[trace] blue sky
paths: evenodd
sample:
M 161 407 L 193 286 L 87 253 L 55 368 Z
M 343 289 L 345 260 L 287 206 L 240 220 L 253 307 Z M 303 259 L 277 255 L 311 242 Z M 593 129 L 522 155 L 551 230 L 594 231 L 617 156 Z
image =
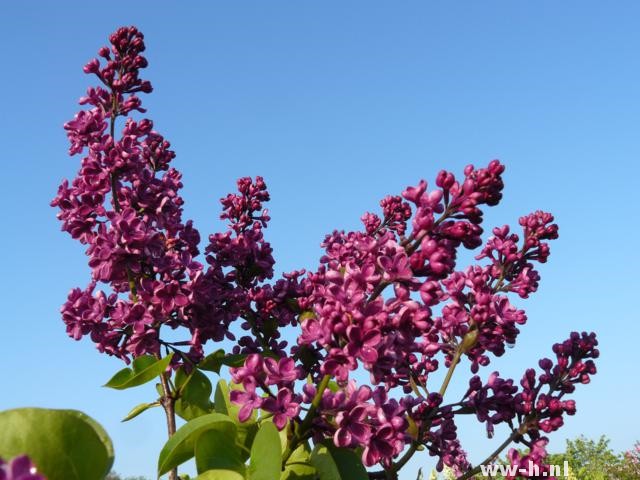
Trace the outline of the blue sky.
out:
M 134 24 L 145 33 L 150 64 L 146 72 L 156 91 L 143 99 L 158 130 L 171 140 L 178 154 L 174 165 L 184 173 L 185 216 L 193 218 L 203 235 L 222 228 L 217 200 L 233 188 L 237 176 L 263 175 L 270 188 L 272 221 L 267 234 L 274 247 L 279 270 L 316 266 L 323 235 L 335 228 L 357 229 L 362 212 L 375 209 L 379 199 L 423 178 L 431 181 L 442 167 L 458 172 L 468 163 L 482 165 L 497 157 L 506 164 L 504 203 L 487 214 L 487 226 L 516 222 L 518 216 L 540 208 L 555 213 L 562 238 L 553 244 L 551 261 L 541 269 L 543 279 L 538 294 L 522 303 L 530 317 L 516 348 L 494 364 L 503 374 L 518 376 L 572 330 L 595 330 L 600 335 L 602 355 L 594 382 L 577 390 L 578 412 L 552 440 L 552 448 L 562 448 L 565 437 L 609 435 L 615 449 L 629 448 L 640 435 L 640 421 L 634 405 L 640 389 L 635 367 L 640 331 L 635 301 L 638 297 L 638 202 L 640 138 L 640 3 L 633 1 L 463 1 L 451 2 L 220 2 L 112 2 L 102 5 L 79 2 L 2 2 L 0 9 L 2 184 L 1 256 L 2 348 L 0 409 L 29 405 L 82 409 L 97 419 L 108 429 L 116 445 L 116 469 L 125 474 L 153 475 L 156 456 L 165 438 L 161 411 L 152 411 L 127 424 L 118 423 L 131 407 L 154 396 L 151 386 L 121 393 L 100 387 L 121 364 L 96 352 L 91 342 L 67 339 L 58 311 L 70 288 L 87 284 L 88 270 L 82 248 L 61 232 L 49 203 L 61 178 L 74 176 L 79 159 L 68 157 L 62 124 L 77 111 L 76 101 L 92 81 L 80 71 L 116 26 Z M 475 461 L 496 446 L 484 438 L 483 427 L 471 425 L 461 436 Z M 434 463 L 425 455 L 412 463 L 406 478 Z

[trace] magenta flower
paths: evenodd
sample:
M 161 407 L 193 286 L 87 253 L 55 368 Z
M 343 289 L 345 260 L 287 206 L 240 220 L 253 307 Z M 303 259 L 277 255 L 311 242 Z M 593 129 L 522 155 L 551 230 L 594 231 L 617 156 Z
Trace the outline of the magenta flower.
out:
M 369 408 L 365 403 L 357 406 L 348 412 L 342 411 L 337 414 L 335 420 L 338 427 L 333 437 L 336 446 L 341 447 L 350 447 L 356 445 L 367 445 L 371 432 L 371 428 L 367 422 L 368 412 Z
M 408 257 L 404 251 L 396 253 L 393 257 L 385 256 L 378 257 L 378 264 L 384 273 L 384 279 L 389 282 L 392 282 L 405 280 L 409 280 L 413 277 L 413 273 L 411 270 Z
M 37 473 L 37 469 L 26 455 L 22 455 L 14 458 L 8 462 L 3 461 L 0 457 L 0 480 L 47 480 L 43 475 Z
M 382 336 L 378 330 L 373 329 L 363 333 L 362 328 L 358 326 L 349 326 L 347 329 L 346 336 L 349 342 L 345 348 L 348 355 L 358 358 L 367 363 L 374 363 L 378 358 L 378 352 L 376 348 L 381 342 Z
M 296 417 L 300 411 L 300 406 L 299 402 L 295 400 L 290 390 L 285 388 L 282 388 L 277 392 L 276 397 L 266 397 L 262 403 L 262 408 L 268 412 L 273 413 L 273 421 L 278 430 L 283 430 L 288 421 Z
M 295 362 L 292 358 L 282 358 L 277 361 L 270 357 L 264 358 L 264 369 L 267 376 L 266 381 L 267 385 L 273 385 L 288 384 L 296 380 L 300 377 L 300 370 L 296 367 Z
M 241 405 L 238 415 L 239 422 L 245 422 L 251 417 L 253 410 L 260 409 L 263 405 L 264 401 L 257 393 L 255 384 L 248 382 L 244 384 L 244 390 L 232 390 L 230 393 L 230 400 L 234 403 Z
M 251 354 L 246 357 L 243 367 L 229 369 L 232 377 L 236 383 L 246 384 L 248 383 L 255 384 L 257 380 L 259 382 L 265 379 L 263 358 L 258 354 Z

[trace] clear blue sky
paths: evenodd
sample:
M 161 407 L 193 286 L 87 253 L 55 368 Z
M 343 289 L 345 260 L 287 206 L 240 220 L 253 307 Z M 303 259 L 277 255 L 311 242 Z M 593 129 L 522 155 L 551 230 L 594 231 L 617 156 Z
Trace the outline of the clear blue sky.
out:
M 174 165 L 184 173 L 186 212 L 204 234 L 219 228 L 217 199 L 233 188 L 236 177 L 246 175 L 264 175 L 272 193 L 272 223 L 268 231 L 280 270 L 316 266 L 322 236 L 335 228 L 357 228 L 362 212 L 376 208 L 379 199 L 423 178 L 433 179 L 440 167 L 460 171 L 464 165 L 499 158 L 507 165 L 504 204 L 487 215 L 488 224 L 514 223 L 520 215 L 536 209 L 553 211 L 561 227 L 561 239 L 553 244 L 551 262 L 543 267 L 541 289 L 523 305 L 530 317 L 516 349 L 496 365 L 503 374 L 519 375 L 572 330 L 597 330 L 601 340 L 600 372 L 592 384 L 576 391 L 579 412 L 553 440 L 552 447 L 561 449 L 565 437 L 609 435 L 616 450 L 628 447 L 640 436 L 640 423 L 635 404 L 640 390 L 636 366 L 640 330 L 638 326 L 638 208 L 640 133 L 640 3 L 633 1 L 459 1 L 453 2 L 258 2 L 105 2 L 4 2 L 0 5 L 2 185 L 1 255 L 2 347 L 0 409 L 27 405 L 83 409 L 107 427 L 117 447 L 116 469 L 125 474 L 153 475 L 156 455 L 165 439 L 161 411 L 150 412 L 130 423 L 118 423 L 131 406 L 153 397 L 152 386 L 122 393 L 99 387 L 121 364 L 96 352 L 90 341 L 75 342 L 67 338 L 57 310 L 71 287 L 85 285 L 89 276 L 82 248 L 61 232 L 49 203 L 61 178 L 74 176 L 79 159 L 66 156 L 67 142 L 61 125 L 76 113 L 76 102 L 90 82 L 80 69 L 119 24 L 136 24 L 146 35 L 154 94 L 143 99 L 158 130 L 171 140 L 178 154 Z M 483 427 L 473 427 L 462 435 L 475 461 L 496 445 L 483 439 Z M 412 471 L 434 464 L 425 455 L 411 465 Z

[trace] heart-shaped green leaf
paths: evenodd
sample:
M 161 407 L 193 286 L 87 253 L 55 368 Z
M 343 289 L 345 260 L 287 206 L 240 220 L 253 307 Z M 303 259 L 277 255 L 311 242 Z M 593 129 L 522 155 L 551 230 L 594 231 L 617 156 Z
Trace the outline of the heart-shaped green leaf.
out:
M 217 413 L 211 413 L 197 418 L 188 422 L 177 430 L 175 434 L 166 442 L 160 453 L 158 461 L 158 475 L 161 475 L 190 459 L 194 456 L 194 451 L 196 442 L 199 435 L 208 430 L 214 429 L 228 432 L 231 437 L 235 438 L 236 425 L 228 416 Z
M 28 455 L 42 474 L 49 480 L 103 480 L 110 470 L 114 459 L 113 447 L 110 438 L 100 425 L 82 412 L 71 410 L 53 410 L 38 408 L 21 408 L 0 412 L 0 457 L 7 459 L 24 454 Z
M 130 388 L 141 385 L 150 381 L 157 377 L 165 371 L 171 360 L 173 354 L 170 354 L 159 360 L 151 355 L 143 355 L 133 360 L 132 364 L 132 368 L 125 368 L 116 373 L 104 386 L 120 390 Z
M 212 387 L 210 380 L 206 375 L 197 369 L 193 369 L 190 374 L 186 374 L 182 367 L 176 372 L 175 383 L 179 393 L 179 397 L 175 404 L 176 413 L 185 420 L 191 420 L 198 417 L 213 412 L 214 406 L 211 401 Z
M 245 465 L 240 452 L 240 447 L 235 444 L 236 439 L 226 431 L 214 430 L 209 430 L 201 433 L 196 442 L 195 455 L 197 471 L 200 473 L 210 470 L 232 470 L 244 475 L 245 471 Z
M 368 474 L 359 456 L 351 449 L 335 447 L 332 442 L 327 442 L 316 445 L 310 457 L 310 462 L 317 470 L 320 480 L 368 480 Z
M 205 472 L 197 477 L 196 480 L 245 480 L 245 477 L 237 472 L 230 470 L 210 470 Z
M 224 350 L 220 349 L 208 355 L 198 363 L 198 368 L 203 370 L 210 371 L 214 372 L 219 374 L 222 364 L 223 366 L 222 359 L 224 358 L 225 354 Z
M 227 354 L 222 350 L 217 350 L 203 359 L 198 365 L 200 369 L 214 372 L 219 374 L 220 370 L 222 366 L 237 367 L 243 366 L 247 356 L 246 354 Z
M 317 480 L 318 477 L 316 469 L 310 463 L 310 450 L 308 444 L 306 443 L 299 446 L 290 456 L 286 463 L 284 470 L 281 475 L 280 480 Z
M 217 385 L 215 395 L 215 411 L 227 415 L 235 421 L 237 425 L 236 442 L 245 447 L 242 451 L 243 461 L 249 459 L 249 452 L 258 429 L 256 422 L 258 412 L 254 410 L 251 417 L 246 422 L 240 422 L 238 418 L 238 414 L 240 407 L 230 401 L 230 390 L 242 390 L 242 385 L 232 383 L 229 385 L 224 380 L 220 380 Z
M 281 474 L 282 456 L 281 443 L 278 431 L 273 422 L 264 422 L 260 427 L 256 435 L 251 448 L 251 453 L 248 476 L 250 480 L 278 480 Z

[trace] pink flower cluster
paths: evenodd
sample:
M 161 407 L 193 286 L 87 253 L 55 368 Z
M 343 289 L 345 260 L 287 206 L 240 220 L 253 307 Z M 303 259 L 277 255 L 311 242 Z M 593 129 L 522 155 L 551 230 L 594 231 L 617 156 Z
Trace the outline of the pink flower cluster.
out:
M 254 409 L 261 409 L 273 414 L 273 420 L 278 429 L 282 430 L 286 425 L 288 421 L 294 418 L 300 413 L 301 396 L 292 394 L 294 387 L 294 382 L 301 378 L 302 370 L 296 366 L 294 360 L 290 358 L 280 358 L 279 360 L 269 357 L 263 359 L 260 354 L 249 354 L 244 366 L 234 370 L 232 374 L 234 381 L 243 386 L 243 390 L 235 390 L 231 392 L 231 400 L 236 403 L 243 404 L 238 414 L 240 421 L 246 421 L 251 415 Z M 258 386 L 268 393 L 267 397 L 260 396 L 256 390 Z M 271 385 L 277 390 L 275 394 L 270 390 Z
M 364 232 L 334 232 L 325 238 L 321 267 L 301 282 L 305 295 L 296 299 L 303 311 L 300 335 L 292 353 L 317 384 L 322 376 L 332 377 L 340 388 L 335 392 L 325 389 L 312 434 L 317 437 L 332 436 L 337 447 L 363 447 L 363 461 L 368 467 L 379 463 L 386 467 L 411 443 L 417 441 L 439 458 L 439 469 L 446 465 L 462 472 L 471 467 L 458 440 L 455 414 L 461 411 L 442 404 L 442 397 L 435 393 L 427 394 L 430 375 L 440 367 L 440 357 L 450 369 L 466 355 L 473 373 L 490 363 L 490 355 L 502 356 L 507 345 L 514 345 L 527 315 L 510 302 L 509 293 L 525 298 L 537 290 L 540 277 L 534 262 L 545 263 L 550 253 L 547 241 L 558 238 L 558 229 L 549 213 L 535 212 L 520 219 L 522 238 L 507 227 L 496 228 L 476 259 L 489 262 L 456 271 L 457 250 L 480 245 L 482 205 L 494 205 L 501 199 L 503 165 L 494 160 L 485 168 L 467 167 L 460 182 L 449 171 L 438 174 L 435 190 L 429 192 L 425 181 L 381 202 L 383 217 L 368 213 L 363 216 Z M 539 431 L 547 433 L 561 426 L 563 413 L 574 414 L 574 402 L 553 393 L 575 377 L 563 374 L 567 357 L 559 354 L 557 366 L 542 375 L 540 381 L 548 384 L 554 379 L 550 393 L 539 393 L 540 385 L 519 391 L 513 380 L 503 380 L 495 372 L 485 386 L 474 376 L 464 402 L 464 412 L 474 412 L 492 436 L 494 425 L 516 419 L 527 423 L 526 432 L 536 441 Z M 260 407 L 254 387 L 261 382 L 235 379 L 250 388 L 251 394 L 235 394 L 233 399 L 247 409 Z M 357 387 L 350 375 L 361 367 L 369 373 L 372 387 Z M 592 361 L 576 362 L 571 373 L 580 367 L 582 376 L 595 373 Z M 312 383 L 304 386 L 302 401 L 310 403 L 316 391 Z M 570 340 L 553 348 L 560 352 L 574 347 L 575 333 Z M 570 358 L 584 360 L 593 354 L 587 347 Z M 406 433 L 409 420 L 418 428 L 418 439 Z M 530 396 L 534 397 L 536 423 L 526 405 Z M 580 342 L 594 347 L 595 337 L 585 336 Z M 294 413 L 300 398 L 293 397 L 290 412 Z M 526 441 L 521 434 L 513 440 Z M 547 370 L 549 360 L 540 363 Z
M 233 353 L 245 356 L 244 366 L 230 370 L 237 388 L 232 390 L 231 400 L 239 405 L 242 422 L 258 409 L 271 413 L 279 430 L 294 422 L 295 441 L 332 439 L 338 447 L 361 448 L 365 466 L 381 465 L 388 471 L 402 467 L 406 455 L 422 447 L 438 459 L 438 469 L 448 466 L 462 473 L 472 468 L 457 436 L 456 416 L 473 413 L 492 436 L 496 424 L 512 427 L 512 439 L 531 447 L 526 458 L 513 450 L 509 455 L 513 463 L 544 458 L 545 435 L 562 427 L 564 416 L 575 414 L 575 403 L 567 397 L 578 383 L 587 383 L 595 371 L 596 335 L 576 333 L 555 347 L 556 361 L 540 360 L 541 374 L 528 369 L 519 385 L 494 373 L 485 382 L 474 376 L 462 400 L 445 404 L 445 393 L 455 369 L 465 363 L 474 375 L 514 345 L 528 316 L 512 302 L 513 297 L 525 299 L 537 290 L 540 276 L 536 265 L 548 261 L 550 241 L 559 236 L 552 214 L 538 211 L 520 218 L 521 234 L 505 226 L 495 228 L 475 259 L 480 263 L 458 268 L 458 251 L 482 246 L 483 208 L 497 205 L 502 198 L 504 166 L 496 159 L 483 168 L 465 167 L 462 178 L 442 170 L 431 189 L 425 180 L 381 201 L 381 214 L 365 213 L 362 232 L 333 231 L 322 244 L 325 251 L 315 272 L 293 271 L 273 281 L 275 260 L 263 233 L 270 219 L 264 205 L 270 197 L 262 177 L 239 179 L 236 192 L 220 200 L 228 230 L 211 235 L 201 254 L 200 235 L 191 222 L 182 219 L 181 174 L 170 165 L 175 157 L 168 141 L 155 131 L 151 120 L 131 118 L 145 111 L 137 94 L 152 92 L 151 84 L 139 76 L 145 66 L 143 35 L 133 27 L 121 28 L 110 37 L 111 45 L 85 66 L 85 72 L 96 76 L 102 85 L 91 88 L 79 103 L 88 107 L 65 125 L 73 154 L 82 154 L 81 168 L 71 183 L 64 180 L 52 205 L 58 208 L 63 230 L 86 246 L 92 277 L 87 287 L 72 290 L 61 311 L 69 335 L 76 339 L 89 335 L 100 351 L 126 359 L 173 350 L 175 362 L 200 362 L 206 341 L 235 340 Z M 163 326 L 187 334 L 184 341 L 169 342 L 161 335 Z M 284 327 L 299 327 L 296 344 L 290 347 L 281 337 Z M 370 385 L 357 385 L 354 372 L 367 372 Z M 120 116 L 126 119 L 119 132 L 115 126 Z
M 239 317 L 247 319 L 244 328 L 255 332 L 238 340 L 244 350 L 258 351 L 261 347 L 254 334 L 273 318 L 279 319 L 272 333 L 261 338 L 275 353 L 284 348 L 276 328 L 295 322 L 295 313 L 286 303 L 286 297 L 297 295 L 299 272 L 294 272 L 272 285 L 258 285 L 272 276 L 274 262 L 269 244 L 264 240 L 262 231 L 269 219 L 261 204 L 270 198 L 262 178 L 238 180 L 238 193 L 222 198 L 223 218 L 230 221 L 229 231 L 212 235 L 205 249 L 205 263 L 198 262 L 200 235 L 191 222 L 182 220 L 181 174 L 170 165 L 175 156 L 168 141 L 154 130 L 152 121 L 144 118 L 137 121 L 129 117 L 131 111 L 144 112 L 137 94 L 152 92 L 151 83 L 140 78 L 140 70 L 146 67 L 143 36 L 135 27 L 122 27 L 110 36 L 111 46 L 99 49 L 99 57 L 90 61 L 83 70 L 97 77 L 102 85 L 90 88 L 79 103 L 90 106 L 65 125 L 71 145 L 70 154 L 84 154 L 79 172 L 72 182 L 64 181 L 52 203 L 58 210 L 63 230 L 86 246 L 92 278 L 87 288 L 73 288 L 61 311 L 69 335 L 77 340 L 88 334 L 101 351 L 126 359 L 148 353 L 158 354 L 162 344 L 178 353 L 177 360 L 186 355 L 193 361 L 202 357 L 204 342 L 234 337 L 228 326 Z M 187 328 L 190 336 L 183 342 L 172 343 L 161 340 L 160 329 L 165 325 L 172 329 Z M 116 136 L 116 119 L 127 118 L 122 129 Z M 189 345 L 189 353 L 178 350 L 178 345 Z M 98 290 L 100 284 L 110 287 L 110 291 Z
M 524 457 L 514 449 L 508 453 L 513 465 L 520 463 L 526 464 L 530 461 L 542 468 L 546 468 L 543 461 L 546 456 L 545 446 L 549 439 L 540 435 L 550 433 L 562 427 L 564 423 L 564 415 L 574 415 L 576 411 L 575 401 L 564 396 L 574 392 L 576 384 L 587 384 L 596 371 L 593 360 L 599 357 L 598 343 L 594 334 L 572 332 L 568 339 L 553 346 L 553 350 L 556 355 L 556 361 L 546 358 L 538 362 L 543 373 L 537 374 L 534 369 L 528 369 L 521 380 L 519 389 L 511 379 L 501 379 L 498 372 L 492 373 L 484 385 L 477 375 L 470 380 L 470 387 L 465 396 L 464 407 L 475 414 L 480 422 L 486 423 L 488 435 L 493 436 L 494 425 L 507 424 L 512 430 L 514 440 L 527 445 L 530 449 L 530 453 Z M 515 421 L 519 426 L 518 430 L 513 426 Z

